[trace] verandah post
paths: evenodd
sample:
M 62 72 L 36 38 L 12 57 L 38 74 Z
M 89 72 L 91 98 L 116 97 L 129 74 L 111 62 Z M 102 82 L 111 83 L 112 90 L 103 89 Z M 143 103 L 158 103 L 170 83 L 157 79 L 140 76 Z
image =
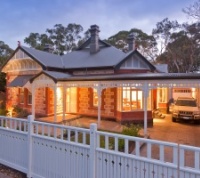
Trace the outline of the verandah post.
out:
M 89 178 L 96 178 L 96 136 L 97 128 L 97 124 L 94 124 L 94 123 L 90 125 L 90 155 L 89 159 L 90 163 L 89 167 L 90 165 L 89 172 Z
M 33 127 L 33 123 L 34 119 L 33 115 L 29 115 L 28 118 L 28 143 L 27 141 L 28 147 L 27 145 L 28 151 L 28 167 L 27 178 L 31 178 L 32 176 L 32 141 Z
M 144 85 L 144 135 L 146 139 L 148 137 L 147 128 L 147 110 L 148 100 L 149 90 L 148 85 L 146 82 Z

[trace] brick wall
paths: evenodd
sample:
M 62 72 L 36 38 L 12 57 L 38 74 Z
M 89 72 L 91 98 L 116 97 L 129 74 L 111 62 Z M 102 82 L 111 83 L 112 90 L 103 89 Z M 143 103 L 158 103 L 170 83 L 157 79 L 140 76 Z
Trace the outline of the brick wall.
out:
M 144 122 L 144 113 L 143 111 L 139 111 L 125 112 L 121 112 L 117 111 L 117 121 L 123 124 L 130 123 L 138 124 L 142 124 L 143 126 Z M 147 118 L 148 126 L 152 126 L 153 124 L 152 111 L 147 111 Z
M 54 113 L 54 90 L 51 88 L 46 88 L 47 97 L 46 102 L 47 100 L 47 115 L 53 115 Z
M 93 106 L 93 89 L 91 88 L 79 88 L 78 91 L 78 113 L 80 114 L 92 116 L 96 116 L 97 118 L 98 112 L 98 107 Z M 116 88 L 107 88 L 109 89 L 105 89 L 102 91 L 101 110 L 101 116 L 105 118 L 113 118 L 115 117 L 116 103 Z
M 45 88 L 37 88 L 35 91 L 35 111 L 37 115 L 46 115 L 46 92 Z
M 103 109 L 104 107 L 103 115 L 111 117 L 115 117 L 116 105 L 117 101 L 116 103 L 116 99 L 117 95 L 116 88 L 108 88 L 104 90 L 103 91 L 103 102 L 104 100 L 103 105 L 104 103 Z
M 6 108 L 9 109 L 9 108 L 14 106 L 17 105 L 22 108 L 27 110 L 30 114 L 32 111 L 32 105 L 28 104 L 27 101 L 28 94 L 28 90 L 29 89 L 25 88 L 24 93 L 24 104 L 20 104 L 19 101 L 19 88 L 15 87 L 7 87 L 6 94 Z M 36 114 L 41 115 L 46 115 L 46 95 L 45 88 L 39 88 L 35 90 L 35 110 Z M 17 75 L 26 75 L 35 74 L 31 72 L 26 71 L 28 72 L 18 73 L 8 73 L 6 79 L 7 77 L 7 85 L 15 79 Z
M 90 115 L 95 114 L 94 109 L 93 111 L 90 107 L 90 103 L 92 102 L 92 92 L 91 88 L 78 88 L 78 112 L 82 114 L 90 114 L 88 113 L 92 114 Z

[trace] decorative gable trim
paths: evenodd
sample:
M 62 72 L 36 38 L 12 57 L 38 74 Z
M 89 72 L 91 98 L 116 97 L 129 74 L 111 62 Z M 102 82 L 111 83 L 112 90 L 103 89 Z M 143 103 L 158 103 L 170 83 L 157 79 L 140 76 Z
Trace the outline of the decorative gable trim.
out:
M 4 63 L 0 69 L 0 71 L 4 72 L 4 70 L 9 61 L 14 60 L 16 60 L 19 56 L 20 61 L 21 60 L 27 59 L 35 61 L 42 69 L 46 69 L 46 66 L 43 64 L 33 56 L 24 49 L 24 48 L 20 46 L 19 45 L 16 49 L 11 55 Z
M 45 73 L 42 72 L 38 74 L 31 79 L 30 78 L 30 83 L 36 88 L 42 87 L 46 86 L 44 87 L 51 87 L 55 86 L 56 83 L 54 79 L 50 76 L 49 76 Z
M 42 68 L 39 64 L 23 51 L 20 49 L 18 49 L 14 54 L 7 62 L 4 66 L 5 67 L 2 67 L 1 71 L 6 73 L 9 72 L 16 72 L 33 71 L 41 71 L 42 69 Z
M 115 66 L 115 69 L 149 69 L 152 71 L 155 71 L 156 69 L 156 67 L 150 63 L 147 59 L 136 50 L 135 50 L 131 52 L 122 60 Z M 131 63 L 133 68 L 127 68 L 125 67 L 129 65 L 125 63 L 127 63 L 130 62 L 130 65 Z M 136 62 L 133 58 L 134 55 L 138 56 L 138 59 L 137 57 Z M 138 61 L 138 64 L 136 64 L 137 63 Z M 135 64 L 133 63 L 135 62 Z M 124 64 L 124 68 L 123 67 Z M 135 67 L 133 66 L 135 65 Z M 136 68 L 137 67 L 139 68 Z
M 32 83 L 39 80 L 44 82 L 45 81 L 50 79 L 54 82 L 52 83 L 57 83 L 57 80 L 50 75 L 46 73 L 44 72 L 46 71 L 43 71 L 39 73 L 32 78 L 30 79 L 30 83 Z

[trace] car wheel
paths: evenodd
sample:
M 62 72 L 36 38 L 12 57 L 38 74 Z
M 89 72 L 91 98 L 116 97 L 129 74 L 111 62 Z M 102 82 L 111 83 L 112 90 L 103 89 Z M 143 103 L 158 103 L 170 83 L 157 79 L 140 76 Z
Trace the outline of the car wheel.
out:
M 172 122 L 176 122 L 176 118 L 172 117 Z

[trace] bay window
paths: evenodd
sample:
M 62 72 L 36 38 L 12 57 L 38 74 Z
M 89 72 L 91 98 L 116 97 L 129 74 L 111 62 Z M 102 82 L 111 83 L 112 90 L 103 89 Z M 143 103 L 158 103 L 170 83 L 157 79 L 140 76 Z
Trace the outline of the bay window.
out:
M 143 93 L 142 91 L 132 87 L 123 87 L 122 90 L 122 105 L 123 111 L 129 111 L 142 109 L 143 105 Z

